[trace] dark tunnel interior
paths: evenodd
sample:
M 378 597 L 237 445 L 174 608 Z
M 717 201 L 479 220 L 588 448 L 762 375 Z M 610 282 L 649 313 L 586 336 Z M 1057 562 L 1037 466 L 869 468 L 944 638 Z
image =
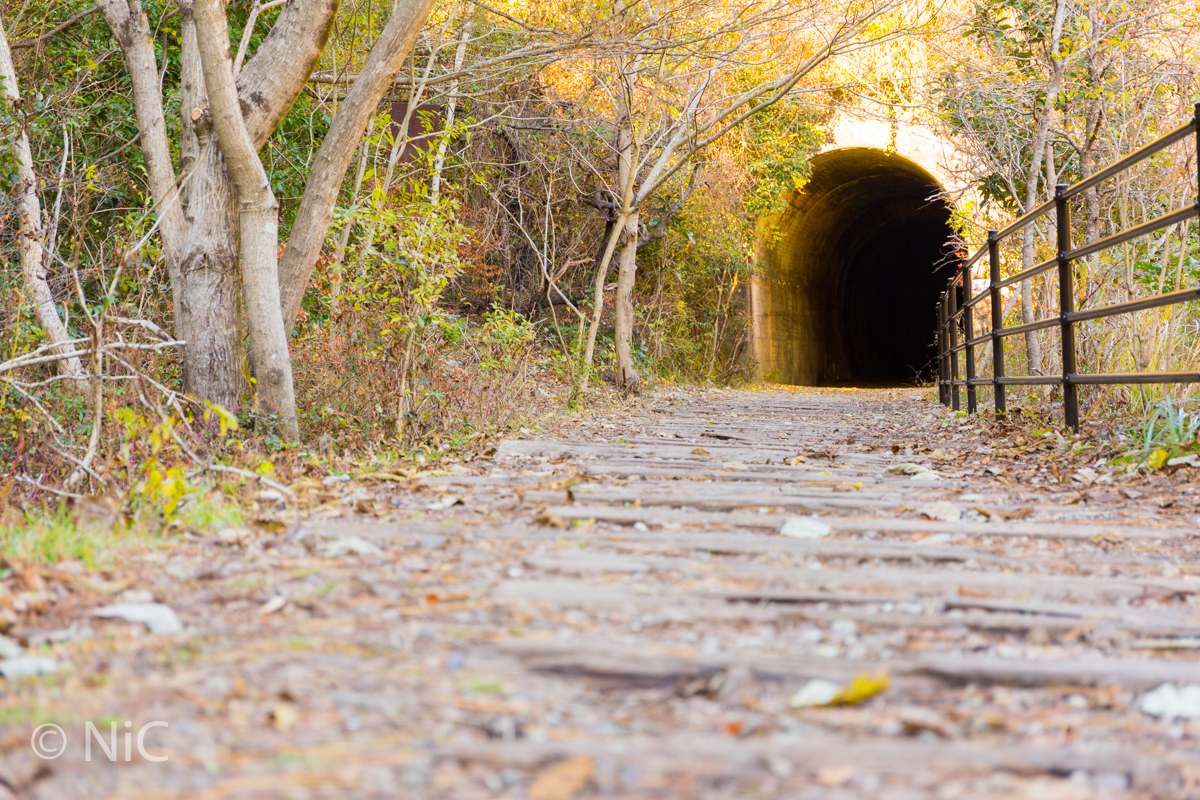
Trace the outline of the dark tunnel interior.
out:
M 930 378 L 934 364 L 935 303 L 951 272 L 949 208 L 939 197 L 938 181 L 918 164 L 895 154 L 867 147 L 831 151 L 813 158 L 811 180 L 791 197 L 788 208 L 780 215 L 764 254 L 765 268 L 751 289 L 756 343 L 760 368 L 765 378 L 791 384 L 880 386 L 908 384 Z

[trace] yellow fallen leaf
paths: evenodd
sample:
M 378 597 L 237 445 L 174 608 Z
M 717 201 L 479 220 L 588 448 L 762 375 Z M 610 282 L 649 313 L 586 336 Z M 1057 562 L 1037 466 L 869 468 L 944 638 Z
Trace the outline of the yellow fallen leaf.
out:
M 1147 465 L 1151 470 L 1159 470 L 1168 459 L 1169 453 L 1165 450 L 1160 449 L 1153 452 L 1148 458 Z
M 697 455 L 708 455 L 709 451 L 702 447 L 696 447 L 691 450 L 691 453 Z
M 593 776 L 594 765 L 593 758 L 586 756 L 577 756 L 559 762 L 541 772 L 529 787 L 528 794 L 530 800 L 570 800 L 581 792 Z
M 273 708 L 270 714 L 274 727 L 281 732 L 285 732 L 295 725 L 299 718 L 299 713 L 294 703 L 284 701 L 276 704 Z
M 887 689 L 889 685 L 889 676 L 885 670 L 874 674 L 863 673 L 856 676 L 830 701 L 829 705 L 852 705 L 857 704 L 870 697 Z

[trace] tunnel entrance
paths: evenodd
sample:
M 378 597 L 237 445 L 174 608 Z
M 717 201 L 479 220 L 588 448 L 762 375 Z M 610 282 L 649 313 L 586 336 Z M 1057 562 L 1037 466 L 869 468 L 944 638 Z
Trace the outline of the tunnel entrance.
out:
M 765 268 L 750 290 L 759 367 L 764 378 L 784 383 L 806 385 L 903 385 L 930 379 L 935 364 L 935 306 L 951 272 L 949 206 L 937 196 L 942 189 L 935 178 L 915 162 L 886 151 L 869 148 L 850 148 L 826 152 L 812 159 L 812 179 L 791 197 L 788 208 L 781 214 L 764 252 Z

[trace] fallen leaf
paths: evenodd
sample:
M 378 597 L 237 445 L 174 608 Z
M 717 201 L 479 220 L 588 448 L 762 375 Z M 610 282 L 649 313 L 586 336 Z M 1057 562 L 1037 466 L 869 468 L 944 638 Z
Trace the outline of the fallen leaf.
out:
M 889 675 L 885 670 L 874 674 L 862 673 L 854 677 L 851 682 L 836 695 L 829 705 L 855 705 L 872 696 L 886 690 L 890 683 Z
M 568 523 L 560 516 L 556 514 L 547 512 L 543 512 L 532 519 L 534 524 L 550 527 L 565 529 L 569 527 Z
M 897 715 L 906 735 L 913 736 L 925 731 L 929 731 L 945 739 L 953 738 L 956 732 L 953 726 L 947 718 L 935 710 L 918 706 L 914 706 L 900 709 Z
M 958 591 L 959 597 L 976 598 L 990 598 L 995 596 L 983 590 L 974 589 L 964 585 L 960 585 Z
M 277 731 L 284 732 L 293 727 L 299 718 L 298 710 L 295 704 L 290 702 L 280 702 L 275 705 L 270 713 L 270 717 L 274 726 Z
M 286 596 L 282 595 L 276 595 L 261 605 L 257 612 L 259 616 L 267 616 L 275 613 L 283 609 L 287 604 L 288 600 Z
M 795 708 L 819 707 L 829 705 L 838 695 L 842 689 L 841 685 L 831 681 L 820 679 L 814 679 L 809 681 L 799 690 L 788 698 L 787 702 L 790 707 Z
M 825 767 L 818 770 L 815 776 L 815 780 L 819 785 L 831 788 L 841 786 L 848 782 L 853 773 L 853 768 L 849 765 L 841 765 L 832 767 Z
M 1160 449 L 1152 453 L 1147 460 L 1146 465 L 1151 470 L 1158 470 L 1168 461 L 1169 451 Z
M 1171 719 L 1179 717 L 1189 719 L 1200 719 L 1200 684 L 1188 684 L 1177 687 L 1173 684 L 1165 683 L 1139 697 L 1135 705 L 1146 715 Z
M 709 455 L 709 451 L 702 447 L 696 447 L 691 450 L 691 454 L 700 455 Z
M 594 770 L 594 760 L 588 756 L 578 756 L 561 761 L 542 771 L 529 786 L 528 793 L 529 800 L 570 800 L 578 795 L 592 779 Z
M 1090 538 L 1089 537 L 1088 542 L 1103 549 L 1108 549 L 1122 545 L 1125 541 L 1124 537 L 1115 532 L 1106 532 Z
M 922 479 L 927 480 L 940 478 L 940 476 L 936 471 L 922 465 L 913 463 L 901 463 L 888 468 L 886 471 L 889 473 L 910 476 L 915 479 Z M 921 477 L 923 476 L 932 476 L 930 477 Z
M 432 511 L 438 511 L 445 510 L 463 502 L 458 497 L 453 495 L 446 495 L 442 499 L 427 505 L 425 510 Z

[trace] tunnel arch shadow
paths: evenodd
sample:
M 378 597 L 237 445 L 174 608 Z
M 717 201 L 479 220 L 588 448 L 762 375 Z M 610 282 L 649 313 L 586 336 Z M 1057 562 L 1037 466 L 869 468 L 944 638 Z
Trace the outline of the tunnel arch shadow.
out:
M 751 286 L 751 307 L 757 356 L 761 377 L 787 384 L 880 386 L 913 384 L 930 378 L 934 367 L 935 304 L 952 271 L 950 209 L 938 180 L 920 165 L 902 156 L 872 148 L 848 148 L 826 152 L 813 158 L 810 182 L 791 196 L 762 249 L 763 268 Z

